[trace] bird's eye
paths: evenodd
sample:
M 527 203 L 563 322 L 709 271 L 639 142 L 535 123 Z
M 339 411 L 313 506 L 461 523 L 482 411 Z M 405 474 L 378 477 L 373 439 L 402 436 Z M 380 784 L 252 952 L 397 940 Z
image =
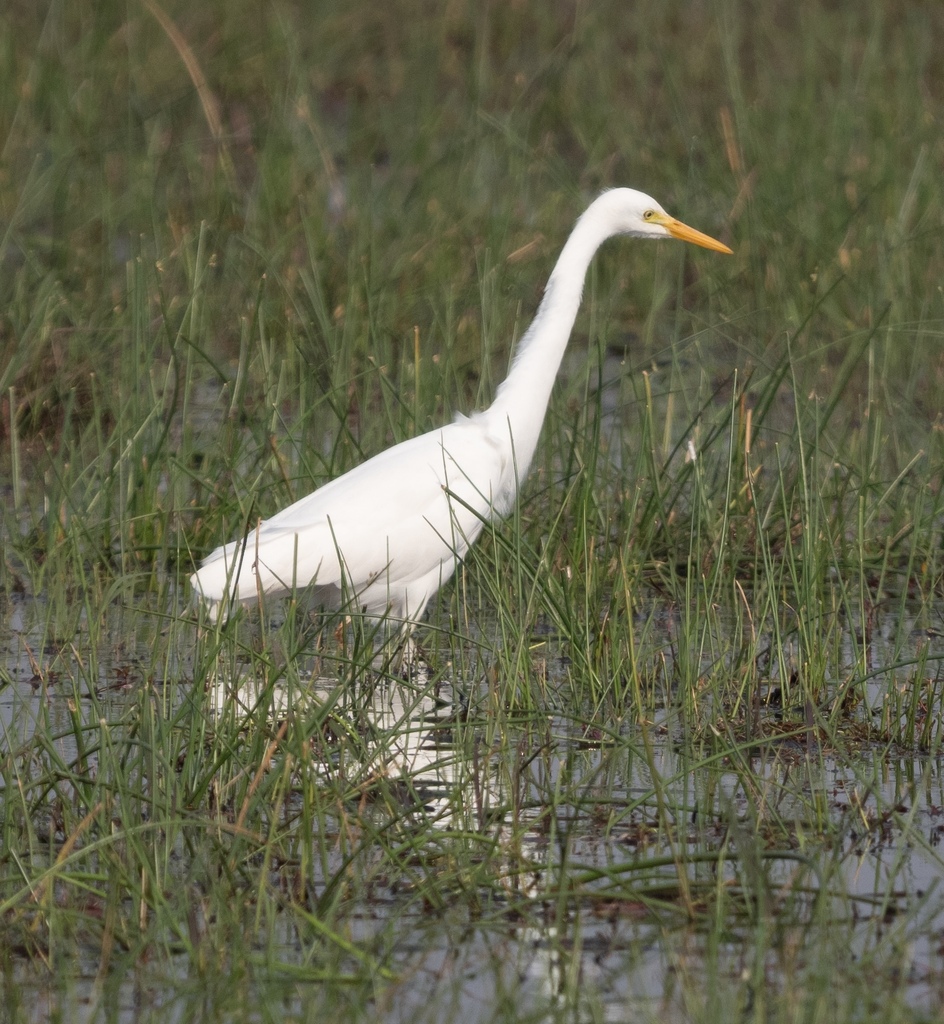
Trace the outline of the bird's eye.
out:
M 644 221 L 649 221 L 653 219 L 656 215 L 654 210 L 650 209 L 644 212 L 643 217 Z

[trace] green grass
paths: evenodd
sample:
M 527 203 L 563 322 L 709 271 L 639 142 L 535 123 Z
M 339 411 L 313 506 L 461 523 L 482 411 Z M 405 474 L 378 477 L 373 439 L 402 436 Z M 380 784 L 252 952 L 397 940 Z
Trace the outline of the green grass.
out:
M 296 5 L 13 4 L 0 15 L 0 643 L 0 966 L 7 1020 L 116 1017 L 138 990 L 140 1019 L 451 1019 L 475 996 L 486 1020 L 717 1019 L 907 1021 L 935 1019 L 944 982 L 940 964 L 941 655 L 944 326 L 940 117 L 942 12 L 936 3 L 767 5 L 722 0 L 706 5 Z M 269 514 L 388 445 L 490 402 L 572 222 L 594 194 L 611 184 L 645 188 L 682 219 L 731 243 L 733 258 L 674 246 L 612 242 L 598 255 L 531 476 L 509 521 L 490 527 L 417 633 L 429 674 L 406 681 L 376 668 L 368 632 L 278 605 L 217 630 L 198 631 L 185 580 L 200 557 L 255 516 Z

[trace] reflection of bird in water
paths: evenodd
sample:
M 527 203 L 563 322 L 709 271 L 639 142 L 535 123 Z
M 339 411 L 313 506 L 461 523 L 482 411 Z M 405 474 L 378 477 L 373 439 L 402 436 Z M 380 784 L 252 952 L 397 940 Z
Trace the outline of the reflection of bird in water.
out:
M 195 592 L 208 606 L 212 618 L 226 617 L 233 602 L 252 603 L 265 595 L 276 597 L 311 587 L 316 603 L 332 608 L 347 607 L 373 618 L 409 622 L 419 620 L 430 597 L 448 580 L 491 516 L 507 514 L 532 461 L 549 398 L 578 310 L 587 269 L 599 245 L 616 234 L 655 239 L 673 237 L 728 254 L 729 247 L 677 221 L 644 193 L 622 188 L 602 193 L 578 220 L 552 272 L 536 317 L 520 342 L 509 373 L 487 409 L 391 447 L 212 552 L 190 579 Z

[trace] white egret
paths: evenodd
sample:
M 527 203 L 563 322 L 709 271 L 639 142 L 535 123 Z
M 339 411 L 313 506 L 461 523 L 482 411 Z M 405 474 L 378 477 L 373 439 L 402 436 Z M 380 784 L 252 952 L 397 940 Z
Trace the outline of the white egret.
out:
M 407 626 L 421 617 L 428 601 L 451 576 L 490 518 L 508 513 L 534 456 L 552 388 L 577 314 L 588 265 L 600 245 L 615 234 L 654 239 L 671 237 L 729 254 L 728 246 L 677 221 L 649 196 L 631 189 L 619 188 L 605 192 L 593 202 L 576 223 L 549 278 L 538 312 L 519 344 L 509 372 L 490 407 L 389 448 L 248 530 L 245 535 L 213 551 L 191 577 L 192 586 L 213 619 L 228 616 L 231 605 L 308 590 L 318 606 L 356 610 L 373 619 L 388 619 Z

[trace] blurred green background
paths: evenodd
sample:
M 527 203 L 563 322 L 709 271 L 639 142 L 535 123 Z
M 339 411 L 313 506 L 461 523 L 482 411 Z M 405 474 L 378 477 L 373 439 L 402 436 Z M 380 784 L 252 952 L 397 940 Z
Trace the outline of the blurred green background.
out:
M 687 255 L 661 247 L 610 246 L 596 262 L 577 336 L 617 346 L 630 339 L 633 367 L 683 357 L 698 373 L 669 386 L 694 407 L 735 369 L 758 385 L 781 370 L 789 337 L 795 393 L 828 398 L 841 381 L 843 431 L 861 424 L 876 400 L 891 414 L 876 450 L 888 476 L 937 443 L 942 379 L 942 110 L 944 67 L 933 41 L 944 34 L 944 10 L 938 2 L 602 2 L 294 3 L 14 2 L 0 10 L 0 427 L 20 502 L 46 459 L 92 463 L 139 432 L 151 409 L 162 405 L 165 428 L 183 418 L 182 436 L 171 446 L 179 464 L 218 480 L 217 456 L 233 471 L 239 456 L 218 448 L 212 430 L 197 438 L 188 389 L 204 379 L 210 392 L 236 380 L 227 412 L 272 433 L 271 415 L 304 424 L 314 405 L 332 416 L 312 416 L 310 439 L 349 430 L 338 456 L 299 474 L 333 474 L 382 446 L 489 400 L 572 222 L 603 187 L 628 184 L 648 191 L 680 218 L 732 244 L 733 260 Z M 224 509 L 223 522 L 187 523 L 202 550 L 236 525 Z M 176 492 L 172 511 L 206 505 L 206 493 Z M 151 467 L 171 450 L 156 443 L 136 456 Z M 153 375 L 167 365 L 184 402 Z

